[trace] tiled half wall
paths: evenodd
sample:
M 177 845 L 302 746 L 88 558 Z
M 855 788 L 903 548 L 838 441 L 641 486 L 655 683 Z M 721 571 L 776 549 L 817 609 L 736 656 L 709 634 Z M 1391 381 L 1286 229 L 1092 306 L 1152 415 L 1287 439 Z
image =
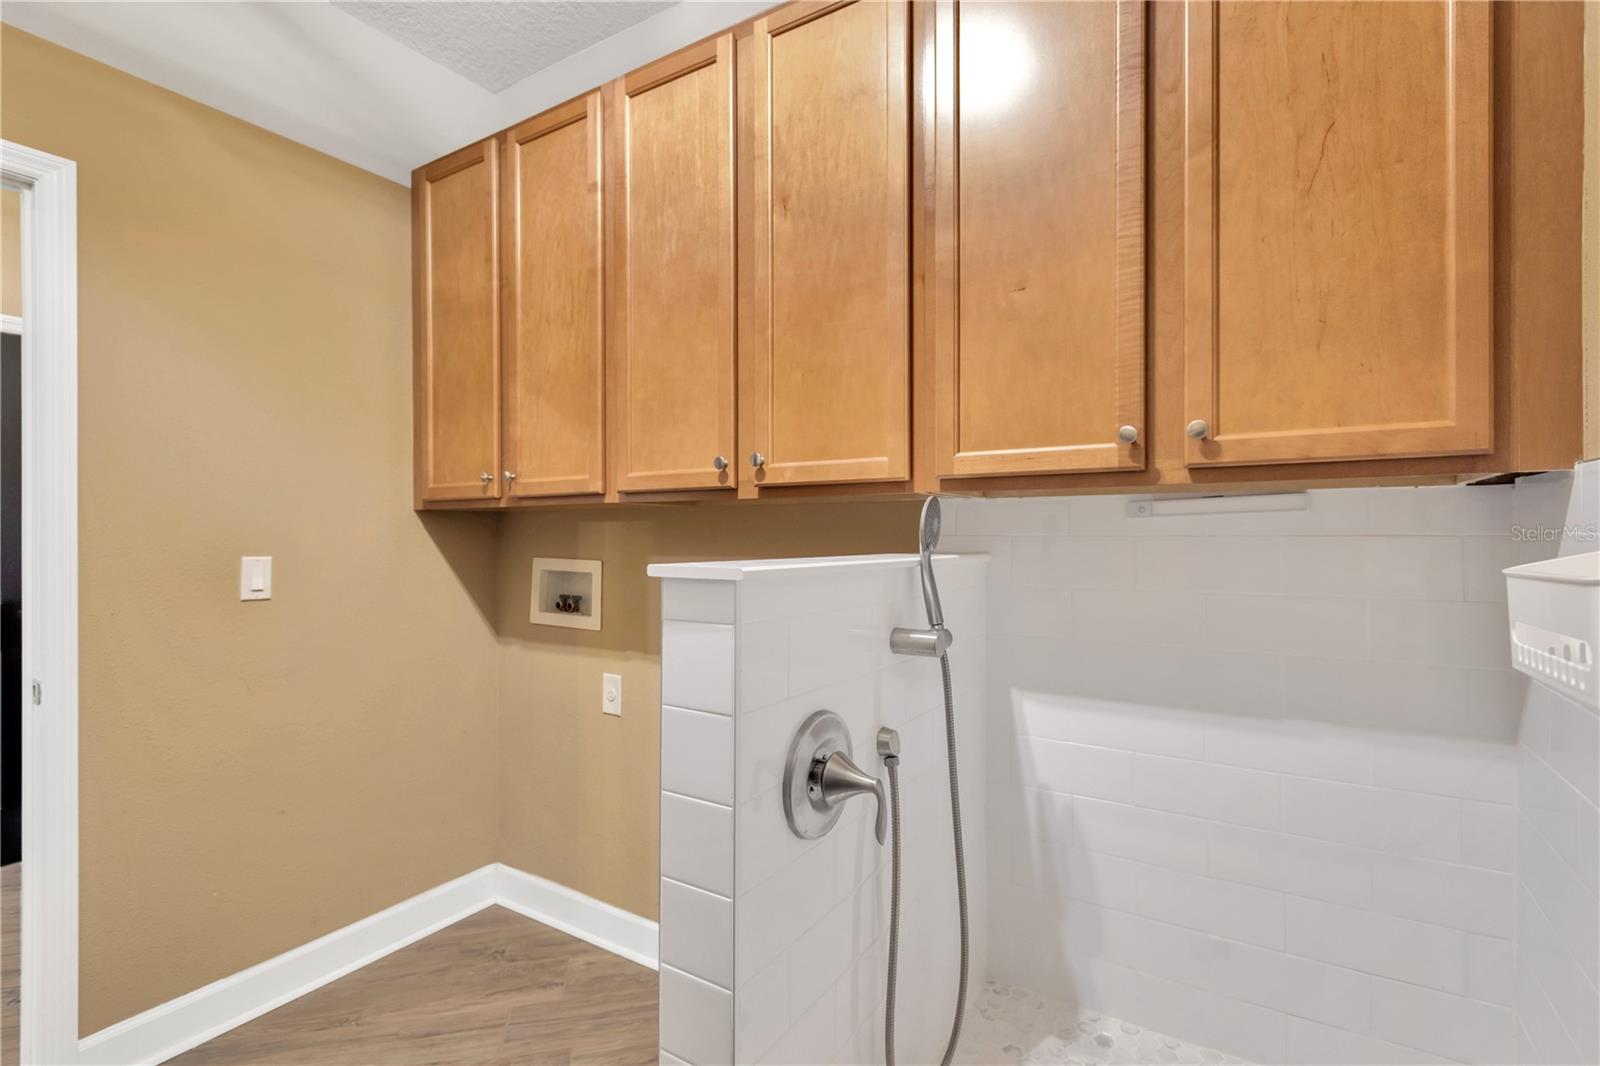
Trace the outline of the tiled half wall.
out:
M 665 1063 L 881 1063 L 889 885 L 888 850 L 874 842 L 871 798 L 855 798 L 830 834 L 811 842 L 792 835 L 784 819 L 780 789 L 790 739 L 813 710 L 832 709 L 848 723 L 857 764 L 883 777 L 874 742 L 880 725 L 901 732 L 904 906 L 901 949 L 899 1056 L 902 1062 L 936 1061 L 949 1030 L 959 952 L 940 677 L 936 660 L 897 657 L 889 652 L 890 629 L 926 625 L 915 556 L 789 562 L 660 565 L 650 571 L 662 579 L 661 1059 Z M 950 659 L 956 687 L 973 932 L 972 972 L 979 981 L 987 970 L 986 764 L 983 709 L 987 559 L 970 557 L 935 562 L 948 624 L 956 637 Z

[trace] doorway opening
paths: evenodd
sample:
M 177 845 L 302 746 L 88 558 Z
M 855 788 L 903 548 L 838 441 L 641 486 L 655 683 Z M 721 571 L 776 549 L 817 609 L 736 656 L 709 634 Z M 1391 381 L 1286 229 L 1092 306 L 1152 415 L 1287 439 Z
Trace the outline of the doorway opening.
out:
M 24 1062 L 72 1062 L 78 1060 L 78 707 L 76 166 L 73 161 L 0 139 L 0 192 L 17 198 L 12 231 L 18 251 L 11 267 L 0 267 L 0 282 L 18 281 L 20 314 L 5 313 L 0 344 L 0 438 L 17 443 L 15 468 L 3 468 L 5 619 L 17 618 L 16 642 L 4 647 L 4 707 L 20 707 L 15 728 L 7 721 L 1 797 L 8 821 L 14 795 L 19 801 L 20 861 L 0 868 L 19 875 L 17 888 L 4 876 L 5 951 L 0 961 L 6 986 L 0 1000 L 0 1058 Z M 11 543 L 15 543 L 16 600 L 11 592 Z
M 21 506 L 21 336 L 22 292 L 21 189 L 0 187 L 0 676 L 5 682 L 0 688 L 0 1061 L 18 1062 L 20 1038 L 20 884 L 23 833 L 21 644 L 22 635 Z
M 20 533 L 21 525 L 21 462 L 20 397 L 21 335 L 7 331 L 0 334 L 0 671 L 6 679 L 20 677 L 22 621 Z M 21 741 L 22 691 L 18 685 L 5 684 L 0 709 L 0 754 L 4 760 L 0 773 L 0 867 L 20 862 L 22 836 Z

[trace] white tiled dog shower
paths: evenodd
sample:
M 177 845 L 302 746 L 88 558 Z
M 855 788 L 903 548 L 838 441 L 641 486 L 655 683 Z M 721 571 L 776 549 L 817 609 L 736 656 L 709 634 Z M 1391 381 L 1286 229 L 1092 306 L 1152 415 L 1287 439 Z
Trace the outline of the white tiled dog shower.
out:
M 1563 552 L 1592 551 L 1596 463 L 1505 486 L 1309 492 L 1301 509 L 1159 516 L 1139 513 L 1128 497 L 947 501 L 943 550 L 988 556 L 939 566 L 952 631 L 976 957 L 964 1061 L 1600 1062 L 1596 908 L 1600 735 L 1593 712 L 1528 683 L 1509 668 L 1503 567 Z M 905 734 L 906 893 L 900 1061 L 937 1061 L 953 1000 L 955 919 L 936 663 L 888 654 L 888 629 L 923 624 L 913 557 L 774 567 L 722 564 L 663 568 L 663 1061 L 880 1063 L 887 852 L 873 844 L 867 799 L 819 843 L 794 839 L 783 822 L 778 787 L 789 736 L 810 710 L 829 706 L 850 721 L 858 762 L 878 773 L 872 733 L 886 722 Z

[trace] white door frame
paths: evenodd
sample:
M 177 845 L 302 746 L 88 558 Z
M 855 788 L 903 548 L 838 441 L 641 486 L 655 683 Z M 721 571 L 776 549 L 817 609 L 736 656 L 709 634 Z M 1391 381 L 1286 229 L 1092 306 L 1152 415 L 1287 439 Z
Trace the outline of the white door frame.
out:
M 78 814 L 77 283 L 76 166 L 74 162 L 0 139 L 0 179 L 22 191 L 23 320 L 21 386 L 23 648 L 21 677 L 9 681 L 23 687 L 23 874 L 21 920 L 21 1060 L 30 1066 L 56 1066 L 78 1062 Z

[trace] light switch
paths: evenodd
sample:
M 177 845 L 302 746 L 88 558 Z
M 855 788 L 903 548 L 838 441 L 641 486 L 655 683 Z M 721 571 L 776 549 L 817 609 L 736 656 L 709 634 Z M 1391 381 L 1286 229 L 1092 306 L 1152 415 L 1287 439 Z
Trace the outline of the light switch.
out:
M 607 673 L 603 675 L 602 694 L 602 709 L 605 714 L 615 716 L 622 716 L 622 684 L 620 675 Z
M 240 601 L 267 600 L 271 599 L 271 557 L 241 557 L 240 578 Z

